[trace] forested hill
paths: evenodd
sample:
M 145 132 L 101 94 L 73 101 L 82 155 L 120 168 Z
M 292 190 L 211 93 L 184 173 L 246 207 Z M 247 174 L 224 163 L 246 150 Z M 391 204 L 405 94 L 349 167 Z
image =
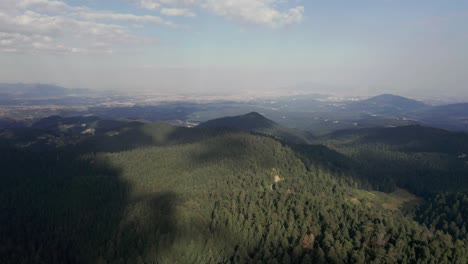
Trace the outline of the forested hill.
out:
M 161 123 L 90 121 L 82 129 L 58 118 L 52 118 L 58 125 L 2 130 L 0 134 L 0 236 L 0 263 L 419 263 L 467 263 L 468 247 L 466 228 L 466 196 L 460 193 L 434 196 L 421 205 L 421 198 L 399 189 L 393 193 L 385 193 L 361 188 L 361 179 L 356 179 L 355 160 L 323 146 L 295 144 L 291 146 L 270 136 L 224 128 L 181 128 Z M 444 198 L 452 203 L 447 211 Z M 431 211 L 442 212 L 434 216 Z
M 279 125 L 256 112 L 252 112 L 247 114 L 239 116 L 230 117 L 226 117 L 212 120 L 205 122 L 199 125 L 199 127 L 232 127 L 237 128 L 242 130 L 251 131 L 263 129 L 268 129 L 280 126 Z
M 418 125 L 408 126 L 382 128 L 367 128 L 356 130 L 344 130 L 338 131 L 325 135 L 324 139 L 330 141 L 334 141 L 338 144 L 362 143 L 383 144 L 390 145 L 397 149 L 405 151 L 433 152 L 450 153 L 457 156 L 468 150 L 468 134 L 463 132 L 453 132 L 441 129 L 422 126 Z
M 371 111 L 385 113 L 408 113 L 408 112 L 428 107 L 428 105 L 416 100 L 406 98 L 401 96 L 389 94 L 384 94 L 364 100 L 349 103 L 346 110 L 361 111 Z
M 442 191 L 468 191 L 468 135 L 463 132 L 450 132 L 445 130 L 421 126 L 405 126 L 407 127 L 383 128 L 376 128 L 338 131 L 324 136 L 316 141 L 330 147 L 345 155 L 357 164 L 358 176 L 373 183 L 376 188 L 386 191 L 390 191 L 397 186 L 408 188 L 414 192 L 420 194 Z M 387 189 L 393 184 L 393 188 Z
M 411 114 L 420 120 L 420 121 L 430 125 L 444 128 L 454 130 L 468 131 L 468 103 L 460 103 L 454 104 L 444 105 L 420 109 Z
M 256 112 L 252 112 L 247 114 L 239 116 L 226 117 L 210 120 L 199 125 L 199 128 L 221 127 L 237 129 L 243 131 L 254 132 L 273 136 L 286 141 L 297 143 L 309 143 L 314 136 L 310 133 L 284 127 L 268 119 L 262 115 Z

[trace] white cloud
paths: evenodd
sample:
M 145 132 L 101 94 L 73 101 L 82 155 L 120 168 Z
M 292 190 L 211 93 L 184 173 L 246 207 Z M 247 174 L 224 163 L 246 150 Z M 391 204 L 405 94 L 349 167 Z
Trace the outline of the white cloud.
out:
M 159 8 L 160 7 L 160 3 L 150 0 L 140 0 L 140 5 L 143 9 L 144 8 L 151 10 L 154 10 Z
M 195 17 L 196 15 L 188 9 L 182 8 L 162 8 L 160 12 L 161 12 L 161 14 L 168 16 L 176 16 L 191 17 Z
M 224 17 L 230 20 L 234 20 L 242 23 L 246 23 L 264 25 L 274 28 L 280 27 L 291 24 L 296 24 L 302 22 L 305 8 L 303 6 L 283 7 L 290 2 L 296 3 L 300 1 L 276 0 L 139 0 L 139 6 L 152 10 L 161 9 L 161 13 L 167 15 L 168 11 L 175 12 L 175 10 L 181 9 L 194 13 L 193 11 L 189 11 L 194 9 L 201 8 L 219 16 Z
M 0 51 L 12 53 L 13 52 L 22 52 L 26 51 L 37 52 L 60 53 L 91 53 L 95 52 L 104 53 L 112 53 L 112 50 L 108 49 L 102 49 L 89 47 L 85 48 L 81 48 L 76 46 L 66 46 L 62 44 L 57 43 L 51 38 L 46 36 L 40 35 L 29 35 L 17 33 L 8 33 L 0 32 Z
M 165 20 L 160 17 L 156 16 L 144 15 L 140 16 L 132 14 L 126 14 L 107 12 L 83 12 L 80 16 L 87 19 L 94 20 L 109 20 L 126 21 L 138 23 L 148 23 L 157 24 L 175 27 L 176 25 L 173 23 Z
M 263 25 L 275 28 L 290 24 L 298 24 L 303 20 L 304 7 L 291 5 L 288 0 L 127 0 L 131 1 L 137 1 L 140 7 L 151 10 L 157 10 L 163 17 L 155 15 L 140 15 L 99 10 L 94 10 L 84 6 L 71 6 L 63 1 L 55 0 L 0 0 L 0 51 L 9 52 L 46 52 L 69 53 L 107 53 L 134 48 L 138 45 L 152 44 L 157 41 L 154 39 L 141 37 L 134 33 L 143 25 L 149 24 L 158 26 L 179 27 L 178 25 L 165 18 L 166 17 L 195 17 L 198 9 L 241 23 L 245 23 Z
M 297 6 L 297 7 L 289 9 L 286 13 L 282 14 L 282 18 L 284 23 L 287 24 L 294 24 L 301 23 L 303 19 L 303 14 L 305 10 L 306 9 L 302 6 Z
M 135 45 L 157 43 L 154 39 L 138 37 L 129 30 L 133 27 L 121 23 L 117 24 L 112 22 L 127 22 L 145 24 L 154 24 L 175 27 L 173 23 L 157 16 L 127 14 L 99 11 L 95 11 L 86 7 L 77 7 L 68 5 L 61 1 L 35 0 L 1 0 L 0 7 L 0 52 L 42 52 L 65 53 L 112 53 L 116 50 L 128 48 Z
M 25 8 L 31 8 L 31 7 L 42 10 L 47 10 L 52 11 L 68 9 L 69 7 L 67 4 L 61 1 L 38 0 L 37 0 L 23 0 L 18 2 L 18 7 Z

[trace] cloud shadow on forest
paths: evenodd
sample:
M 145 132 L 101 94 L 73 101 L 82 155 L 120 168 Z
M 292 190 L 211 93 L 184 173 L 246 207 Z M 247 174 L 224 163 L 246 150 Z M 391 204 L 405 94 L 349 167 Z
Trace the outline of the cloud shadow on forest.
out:
M 118 260 L 124 257 L 134 259 L 150 250 L 165 250 L 160 245 L 146 242 L 152 234 L 152 240 L 159 240 L 158 235 L 169 236 L 176 232 L 174 207 L 178 197 L 172 192 L 158 193 L 131 199 L 131 184 L 122 179 L 120 170 L 105 160 L 94 157 L 84 158 L 77 152 L 52 149 L 39 153 L 11 147 L 1 147 L 0 160 L 2 169 L 0 191 L 0 263 L 11 263 L 31 262 L 40 263 L 96 263 L 99 259 L 110 260 Z M 147 225 L 137 228 L 126 220 L 129 206 L 136 203 L 144 204 L 148 207 Z M 140 251 L 131 250 L 137 243 Z

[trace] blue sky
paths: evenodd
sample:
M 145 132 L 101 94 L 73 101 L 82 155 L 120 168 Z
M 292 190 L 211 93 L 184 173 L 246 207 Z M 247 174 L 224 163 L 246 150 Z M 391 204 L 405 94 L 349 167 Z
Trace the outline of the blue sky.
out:
M 100 1 L 2 0 L 0 6 L 0 82 L 42 82 L 74 87 L 127 90 L 145 90 L 171 92 L 253 92 L 298 88 L 312 91 L 357 94 L 374 94 L 389 92 L 411 95 L 426 94 L 435 95 L 468 96 L 468 1 L 400 0 L 338 1 L 260 0 L 134 0 Z

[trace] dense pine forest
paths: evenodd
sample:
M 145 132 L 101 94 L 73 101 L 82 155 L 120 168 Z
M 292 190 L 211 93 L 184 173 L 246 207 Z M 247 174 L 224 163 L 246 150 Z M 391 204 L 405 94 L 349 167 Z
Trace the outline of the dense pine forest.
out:
M 349 132 L 345 131 L 314 139 L 318 145 L 300 144 L 269 135 L 218 127 L 180 128 L 161 123 L 149 123 L 91 119 L 75 121 L 93 129 L 83 133 L 72 123 L 51 124 L 0 132 L 0 163 L 2 168 L 0 191 L 0 263 L 468 263 L 468 167 L 464 151 L 468 151 L 466 134 L 416 127 Z M 418 135 L 415 142 L 410 135 Z

